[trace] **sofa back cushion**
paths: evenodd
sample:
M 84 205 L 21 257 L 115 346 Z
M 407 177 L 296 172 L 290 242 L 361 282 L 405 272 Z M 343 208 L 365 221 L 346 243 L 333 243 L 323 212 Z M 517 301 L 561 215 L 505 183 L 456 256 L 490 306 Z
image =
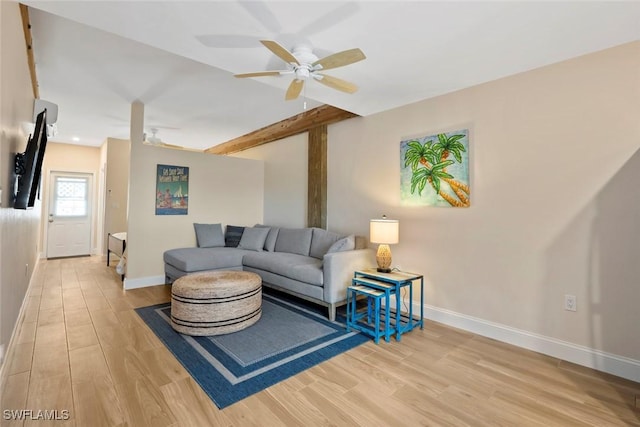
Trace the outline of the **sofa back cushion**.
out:
M 206 224 L 194 223 L 195 235 L 196 233 L 197 246 L 205 248 L 208 247 L 225 247 L 225 241 L 224 236 L 222 231 L 222 227 L 220 223 L 214 224 Z
M 243 249 L 257 251 L 263 251 L 265 241 L 270 230 L 269 228 L 246 227 L 243 232 L 241 239 L 237 247 L 240 249 Z
M 278 233 L 280 228 L 276 227 L 272 227 L 265 225 L 260 224 L 256 224 L 255 227 L 258 228 L 269 228 L 270 230 L 265 241 L 264 250 L 271 252 L 274 252 Z
M 330 232 L 326 230 L 318 228 L 312 228 L 312 239 L 311 243 L 309 256 L 320 259 L 322 259 L 332 245 L 343 237 L 336 233 Z
M 294 229 L 288 228 L 280 228 L 278 232 L 275 247 L 275 252 L 284 252 L 297 254 L 307 256 L 309 255 L 312 237 L 312 228 L 298 228 Z

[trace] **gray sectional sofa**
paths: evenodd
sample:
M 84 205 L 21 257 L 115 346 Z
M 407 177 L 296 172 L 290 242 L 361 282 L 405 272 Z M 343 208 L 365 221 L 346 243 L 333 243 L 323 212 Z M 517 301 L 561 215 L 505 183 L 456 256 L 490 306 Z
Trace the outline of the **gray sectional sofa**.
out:
M 261 276 L 264 285 L 328 307 L 330 320 L 334 320 L 336 307 L 346 303 L 346 288 L 350 284 L 354 271 L 376 265 L 373 251 L 367 248 L 366 238 L 358 236 L 344 236 L 317 228 L 283 228 L 260 225 L 253 227 L 241 227 L 227 226 L 227 232 L 223 236 L 221 224 L 194 224 L 199 247 L 174 249 L 164 252 L 165 275 L 167 284 L 189 273 L 213 270 L 241 270 L 253 272 Z

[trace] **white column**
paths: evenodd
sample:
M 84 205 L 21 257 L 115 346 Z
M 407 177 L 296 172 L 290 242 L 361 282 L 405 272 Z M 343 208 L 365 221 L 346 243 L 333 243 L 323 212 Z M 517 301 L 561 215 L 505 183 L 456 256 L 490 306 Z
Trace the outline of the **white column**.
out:
M 134 169 L 136 166 L 136 160 L 142 156 L 144 127 L 144 104 L 140 101 L 135 101 L 131 104 L 130 127 L 130 150 L 129 177 L 127 203 L 127 224 L 130 224 L 131 211 L 137 209 L 135 201 L 130 199 L 132 178 L 138 175 Z M 136 249 L 136 241 L 138 240 L 134 230 L 127 226 L 127 272 L 124 283 L 125 290 L 127 287 L 127 278 L 131 275 L 128 273 L 132 273 L 135 278 Z

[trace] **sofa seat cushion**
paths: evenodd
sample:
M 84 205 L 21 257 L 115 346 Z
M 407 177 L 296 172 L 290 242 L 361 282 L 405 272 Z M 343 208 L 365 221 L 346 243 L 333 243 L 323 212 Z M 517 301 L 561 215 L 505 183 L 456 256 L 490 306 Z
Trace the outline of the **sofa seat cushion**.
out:
M 235 248 L 216 247 L 212 248 L 181 248 L 165 251 L 163 256 L 164 262 L 182 271 L 189 272 L 236 267 L 242 266 L 242 258 L 248 251 Z
M 250 252 L 243 257 L 243 265 L 249 267 L 266 271 L 296 280 L 318 286 L 323 286 L 323 276 L 322 261 L 315 258 L 301 255 L 281 252 L 266 253 Z

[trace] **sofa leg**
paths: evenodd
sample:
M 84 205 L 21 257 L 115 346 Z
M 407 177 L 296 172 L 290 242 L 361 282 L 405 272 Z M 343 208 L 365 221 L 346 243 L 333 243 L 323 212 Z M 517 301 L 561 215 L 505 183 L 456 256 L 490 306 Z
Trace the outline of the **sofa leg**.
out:
M 336 305 L 334 304 L 330 304 L 328 308 L 329 320 L 331 321 L 335 321 L 336 315 Z

